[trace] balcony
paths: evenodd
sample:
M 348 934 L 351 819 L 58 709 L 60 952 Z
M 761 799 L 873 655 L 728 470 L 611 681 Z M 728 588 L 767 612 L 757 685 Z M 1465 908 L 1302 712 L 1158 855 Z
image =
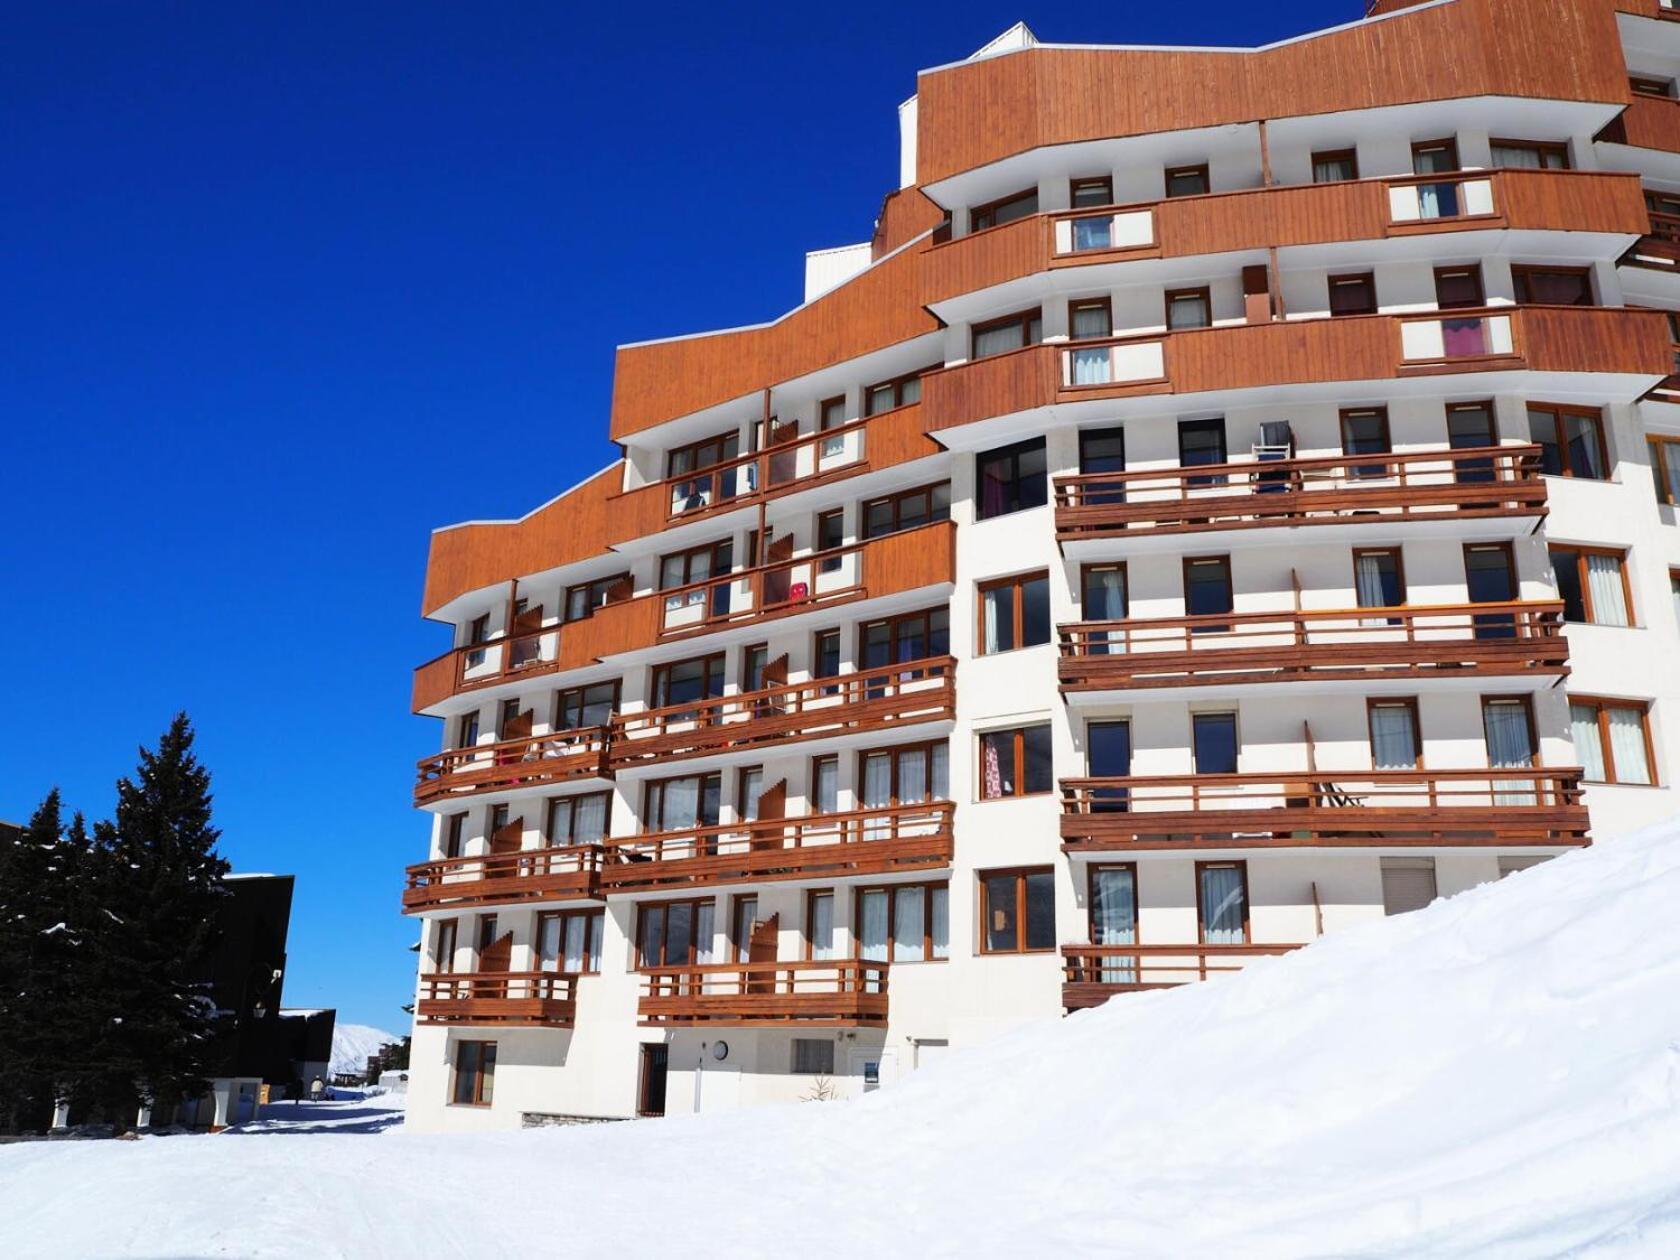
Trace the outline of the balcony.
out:
M 1278 956 L 1303 947 L 1299 944 L 1243 944 L 1239 945 L 1171 944 L 1163 945 L 1071 945 L 1061 948 L 1064 961 L 1063 1006 L 1067 1012 L 1101 1005 L 1116 994 L 1172 987 L 1208 980 L 1212 976 L 1240 971 L 1255 957 Z
M 1059 679 L 1063 693 L 1132 691 L 1177 687 L 1299 682 L 1370 681 L 1380 678 L 1442 679 L 1527 677 L 1553 679 L 1568 675 L 1568 648 L 1563 633 L 1563 604 L 1557 600 L 1498 603 L 1240 613 L 1075 623 L 1060 627 Z
M 798 962 L 754 962 L 651 968 L 643 970 L 644 988 L 638 1007 L 641 1023 L 646 1026 L 700 1025 L 750 1027 L 884 1027 L 887 1017 L 888 963 L 856 960 L 814 960 Z
M 1448 770 L 1362 770 L 1062 779 L 1062 848 L 1069 853 L 1097 853 L 1138 849 L 1456 846 L 1497 845 L 1571 846 L 1587 844 L 1588 816 L 1581 802 L 1580 768 L 1503 768 Z
M 924 804 L 887 806 L 849 812 L 706 826 L 607 841 L 601 865 L 600 886 L 604 892 L 663 890 L 745 883 L 889 875 L 941 869 L 950 866 L 953 850 L 953 803 L 937 801 Z
M 947 720 L 954 717 L 954 658 L 943 657 L 682 704 L 615 717 L 609 763 L 616 769 L 697 756 L 748 749 L 765 743 L 800 741 L 883 730 L 909 724 Z
M 1680 154 L 1680 101 L 1671 98 L 1634 93 L 1623 113 L 1603 128 L 1595 139 L 1601 142 Z
M 417 1023 L 434 1025 L 571 1028 L 575 1019 L 577 975 L 557 972 L 488 972 L 461 974 L 437 974 L 422 976 L 416 1014 Z
M 923 408 L 933 432 L 1060 403 L 1169 394 L 1181 395 L 1250 390 L 1301 383 L 1382 381 L 1423 375 L 1502 371 L 1593 373 L 1636 377 L 1624 391 L 1606 390 L 1614 398 L 1631 402 L 1671 371 L 1670 343 L 1663 312 L 1628 308 L 1513 306 L 1411 315 L 1379 315 L 1276 321 L 1066 343 L 1040 344 L 955 366 L 925 376 Z
M 597 880 L 601 862 L 601 849 L 595 845 L 579 845 L 435 860 L 407 867 L 407 884 L 402 897 L 403 913 L 413 914 L 432 910 L 598 898 Z
M 507 740 L 491 744 L 452 749 L 417 762 L 418 779 L 414 793 L 415 806 L 424 806 L 465 795 L 515 789 L 556 786 L 579 780 L 608 777 L 608 727 L 600 726 Z
M 1062 544 L 1096 538 L 1171 535 L 1208 531 L 1356 523 L 1389 525 L 1423 520 L 1454 521 L 1492 517 L 1540 517 L 1546 514 L 1546 485 L 1540 474 L 1540 447 L 1524 445 L 1398 453 L 1356 461 L 1345 456 L 1300 458 L 1057 477 L 1055 483 L 1057 537 Z

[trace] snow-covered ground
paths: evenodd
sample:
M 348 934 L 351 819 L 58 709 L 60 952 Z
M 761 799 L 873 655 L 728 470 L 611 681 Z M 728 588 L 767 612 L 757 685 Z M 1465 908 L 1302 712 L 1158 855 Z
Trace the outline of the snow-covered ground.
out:
M 0 1255 L 11 1257 L 204 1256 L 394 1257 L 548 1253 L 640 1255 L 677 1243 L 687 1255 L 740 1257 L 790 1249 L 876 1256 L 1069 1255 L 1300 1257 L 1680 1257 L 1680 824 L 1576 853 L 1398 919 L 1355 928 L 1216 984 L 1129 997 L 969 1053 L 860 1101 L 570 1129 L 448 1137 L 405 1134 L 383 1099 L 269 1107 L 263 1121 L 220 1136 L 0 1146 Z
M 401 1037 L 375 1027 L 355 1024 L 335 1023 L 331 1054 L 330 1069 L 333 1074 L 352 1074 L 358 1076 L 366 1069 L 367 1059 L 385 1045 L 400 1041 Z

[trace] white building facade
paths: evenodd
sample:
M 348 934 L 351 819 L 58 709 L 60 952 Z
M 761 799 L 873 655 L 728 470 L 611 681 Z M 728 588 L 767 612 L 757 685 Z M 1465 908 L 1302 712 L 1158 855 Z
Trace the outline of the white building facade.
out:
M 621 349 L 611 429 L 624 459 L 519 521 L 458 526 L 434 534 L 425 605 L 455 645 L 416 674 L 415 709 L 442 719 L 442 753 L 421 763 L 415 801 L 433 820 L 430 859 L 410 869 L 403 907 L 423 925 L 409 1096 L 410 1124 L 463 1129 L 719 1110 L 867 1091 L 1010 1028 L 1155 986 L 1199 982 L 1673 813 L 1680 755 L 1680 324 L 1680 27 L 1655 0 L 1524 0 L 1443 0 L 1252 52 L 1044 47 L 1021 27 L 968 61 L 922 73 L 904 120 L 903 177 L 868 244 L 815 255 L 806 304 L 773 324 Z M 1427 71 L 1421 53 L 1450 46 L 1478 54 L 1461 79 Z M 1149 83 L 1205 82 L 1205 100 L 1164 100 Z

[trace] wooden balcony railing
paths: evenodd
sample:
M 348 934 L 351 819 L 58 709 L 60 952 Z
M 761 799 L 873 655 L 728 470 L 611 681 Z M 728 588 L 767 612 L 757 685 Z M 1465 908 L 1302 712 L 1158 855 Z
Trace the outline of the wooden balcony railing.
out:
M 1258 774 L 1253 773 L 1062 779 L 1062 847 L 1069 852 L 1118 850 L 1131 848 L 1286 847 L 1305 845 L 1578 845 L 1587 843 L 1588 817 L 1581 801 L 1580 768 L 1501 768 L 1442 770 L 1319 770 Z
M 563 783 L 580 779 L 609 777 L 607 754 L 609 727 L 600 726 L 501 741 L 496 743 L 448 750 L 419 761 L 414 803 L 419 806 L 460 795 Z
M 1624 111 L 1601 130 L 1597 138 L 1604 142 L 1669 152 L 1680 152 L 1680 100 L 1634 93 Z
M 851 959 L 790 962 L 752 962 L 652 968 L 643 970 L 644 990 L 639 1002 L 640 1022 L 645 1025 L 822 1026 L 884 1026 L 887 1016 L 888 964 Z
M 560 627 L 550 627 L 450 649 L 417 669 L 413 687 L 412 710 L 420 712 L 448 696 L 500 684 L 514 678 L 531 677 L 553 672 L 561 666 L 558 658 Z
M 1059 681 L 1064 692 L 1254 683 L 1368 679 L 1381 675 L 1426 678 L 1457 677 L 1566 676 L 1568 649 L 1563 633 L 1563 604 L 1558 601 L 1520 601 L 1499 603 L 1235 613 L 1079 623 L 1060 626 Z
M 422 976 L 416 1014 L 418 1023 L 429 1024 L 564 1027 L 574 1025 L 577 975 L 564 972 L 525 972 L 447 973 Z
M 600 845 L 580 845 L 435 860 L 409 866 L 402 904 L 404 913 L 417 913 L 428 910 L 497 904 L 598 898 L 597 880 L 601 862 Z
M 945 800 L 922 804 L 889 806 L 838 813 L 691 828 L 607 841 L 601 863 L 600 887 L 606 892 L 902 873 L 948 867 L 953 853 L 953 804 Z
M 954 658 L 942 657 L 802 682 L 618 716 L 613 719 L 610 764 L 615 768 L 749 747 L 762 742 L 806 740 L 954 717 Z
M 1302 944 L 1251 944 L 1221 945 L 1191 943 L 1139 945 L 1069 945 L 1061 947 L 1064 961 L 1063 1007 L 1068 1011 L 1097 1006 L 1116 994 L 1176 986 L 1207 980 L 1212 976 L 1239 971 L 1253 958 L 1280 955 L 1302 948 Z
M 1217 530 L 1344 523 L 1379 515 L 1384 523 L 1497 516 L 1543 516 L 1546 511 L 1546 484 L 1540 473 L 1540 447 L 1525 445 L 1395 453 L 1354 459 L 1342 455 L 1063 476 L 1055 479 L 1057 535 L 1060 542 L 1119 535 L 1171 534 Z
M 1284 320 L 1032 346 L 950 367 L 924 376 L 923 405 L 931 432 L 1058 403 L 1170 393 L 1181 395 L 1317 382 L 1379 381 L 1411 376 L 1489 370 L 1532 370 L 1661 378 L 1669 374 L 1669 341 L 1663 312 L 1626 308 L 1529 305 L 1402 315 L 1373 315 Z M 1635 382 L 1626 393 L 1630 402 L 1649 387 Z

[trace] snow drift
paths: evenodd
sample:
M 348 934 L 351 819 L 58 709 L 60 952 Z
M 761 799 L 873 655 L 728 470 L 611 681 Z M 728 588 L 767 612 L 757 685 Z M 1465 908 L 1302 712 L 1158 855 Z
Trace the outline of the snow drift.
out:
M 335 1025 L 331 1052 L 330 1069 L 333 1074 L 352 1074 L 358 1076 L 365 1071 L 368 1057 L 374 1054 L 385 1045 L 400 1042 L 400 1037 L 372 1026 L 339 1023 Z
M 700 1256 L 736 1256 L 796 1248 L 887 1256 L 1122 1253 L 1134 1256 L 1679 1256 L 1680 1244 L 1680 825 L 1672 824 L 1567 856 L 1404 917 L 1352 929 L 1224 981 L 1126 998 L 1055 1024 L 1031 1028 L 861 1100 L 703 1118 L 465 1137 L 318 1132 L 305 1142 L 276 1131 L 118 1143 L 61 1143 L 0 1147 L 0 1252 L 10 1255 L 474 1255 L 546 1249 L 636 1255 L 676 1242 Z

